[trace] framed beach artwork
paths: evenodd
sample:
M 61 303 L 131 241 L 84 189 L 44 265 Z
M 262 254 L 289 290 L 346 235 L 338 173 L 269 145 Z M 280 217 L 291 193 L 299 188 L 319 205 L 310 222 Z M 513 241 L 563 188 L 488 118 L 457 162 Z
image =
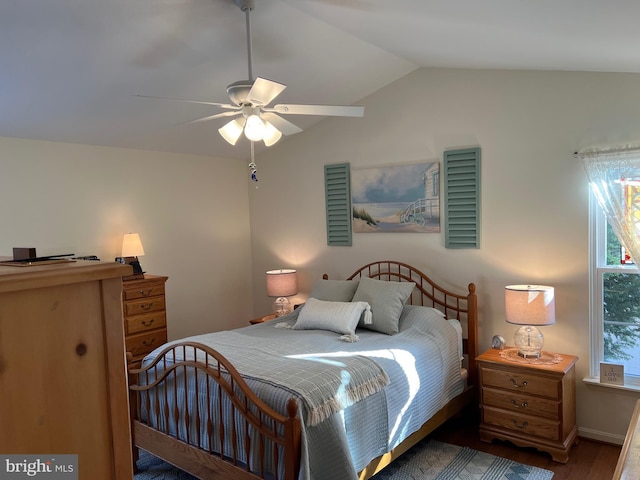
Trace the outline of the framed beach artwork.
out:
M 351 186 L 354 233 L 440 233 L 440 177 L 439 161 L 427 161 L 419 163 L 367 168 L 352 168 L 351 173 Z

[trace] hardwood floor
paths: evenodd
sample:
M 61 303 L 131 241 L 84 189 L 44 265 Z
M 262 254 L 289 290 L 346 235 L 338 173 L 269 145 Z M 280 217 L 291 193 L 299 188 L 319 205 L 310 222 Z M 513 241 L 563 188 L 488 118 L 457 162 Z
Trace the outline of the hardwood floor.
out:
M 443 442 L 468 447 L 526 464 L 549 470 L 554 472 L 553 480 L 610 480 L 615 470 L 616 464 L 621 450 L 621 446 L 606 444 L 583 438 L 579 438 L 578 444 L 571 449 L 569 461 L 566 465 L 553 461 L 548 453 L 538 451 L 534 449 L 517 447 L 508 442 L 494 440 L 491 444 L 479 441 L 477 422 L 467 417 L 461 416 L 451 420 L 431 434 L 433 438 Z

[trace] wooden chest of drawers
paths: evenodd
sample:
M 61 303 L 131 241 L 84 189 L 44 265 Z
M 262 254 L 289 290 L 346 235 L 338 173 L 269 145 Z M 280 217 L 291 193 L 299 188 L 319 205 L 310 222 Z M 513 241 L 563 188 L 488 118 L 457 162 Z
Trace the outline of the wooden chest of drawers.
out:
M 123 302 L 126 351 L 132 355 L 129 361 L 129 367 L 137 367 L 145 355 L 167 341 L 165 290 L 165 283 L 168 276 L 146 275 L 144 279 L 131 280 L 123 282 Z
M 130 421 L 124 360 L 122 313 L 122 277 L 130 273 L 132 268 L 113 262 L 78 261 L 66 263 L 35 265 L 26 267 L 0 266 L 0 453 L 5 454 L 36 455 L 44 461 L 61 454 L 77 454 L 78 470 L 69 475 L 53 473 L 52 477 L 60 477 L 97 480 L 131 480 L 133 476 Z M 1 478 L 27 478 L 28 473 L 0 474 Z M 35 479 L 44 470 L 33 470 Z M 0 471 L 7 472 L 3 461 Z
M 640 400 L 637 400 L 623 444 L 612 480 L 630 480 L 640 478 L 640 446 Z
M 527 363 L 518 363 L 501 358 L 499 350 L 492 349 L 484 353 L 477 358 L 480 373 L 481 393 L 481 414 L 480 439 L 489 443 L 494 439 L 507 440 L 519 446 L 533 447 L 550 453 L 554 460 L 563 463 L 568 461 L 570 448 L 576 442 L 577 434 L 575 407 L 575 365 L 577 357 L 563 354 L 561 363 L 546 365 Z

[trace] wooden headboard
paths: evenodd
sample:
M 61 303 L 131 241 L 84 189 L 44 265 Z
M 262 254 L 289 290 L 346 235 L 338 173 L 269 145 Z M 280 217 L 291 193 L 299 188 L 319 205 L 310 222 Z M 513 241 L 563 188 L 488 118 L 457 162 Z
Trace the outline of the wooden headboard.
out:
M 415 267 L 401 262 L 385 260 L 370 263 L 360 268 L 348 277 L 348 281 L 365 277 L 386 281 L 397 281 L 414 282 L 416 287 L 407 302 L 412 305 L 417 305 L 433 307 L 443 312 L 448 319 L 455 318 L 461 322 L 463 329 L 463 349 L 467 356 L 469 379 L 469 384 L 478 386 L 478 373 L 475 359 L 479 355 L 478 348 L 478 317 L 476 287 L 474 283 L 469 283 L 467 293 L 458 293 L 452 292 L 440 286 Z M 323 278 L 328 279 L 326 273 Z

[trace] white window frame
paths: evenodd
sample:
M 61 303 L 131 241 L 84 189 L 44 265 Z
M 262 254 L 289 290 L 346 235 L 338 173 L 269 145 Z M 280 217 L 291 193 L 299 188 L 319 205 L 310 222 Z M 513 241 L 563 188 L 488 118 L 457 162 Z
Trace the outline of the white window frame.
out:
M 606 266 L 606 232 L 607 220 L 593 193 L 590 188 L 589 199 L 589 257 L 590 271 L 589 280 L 590 302 L 589 307 L 590 329 L 590 345 L 591 359 L 590 372 L 591 378 L 586 380 L 593 383 L 599 383 L 600 375 L 600 363 L 604 361 L 604 337 L 603 333 L 604 323 L 602 303 L 603 299 L 603 273 L 640 273 L 640 268 L 634 265 Z M 635 390 L 640 390 L 640 376 L 630 376 L 625 374 L 624 385 L 614 387 Z

